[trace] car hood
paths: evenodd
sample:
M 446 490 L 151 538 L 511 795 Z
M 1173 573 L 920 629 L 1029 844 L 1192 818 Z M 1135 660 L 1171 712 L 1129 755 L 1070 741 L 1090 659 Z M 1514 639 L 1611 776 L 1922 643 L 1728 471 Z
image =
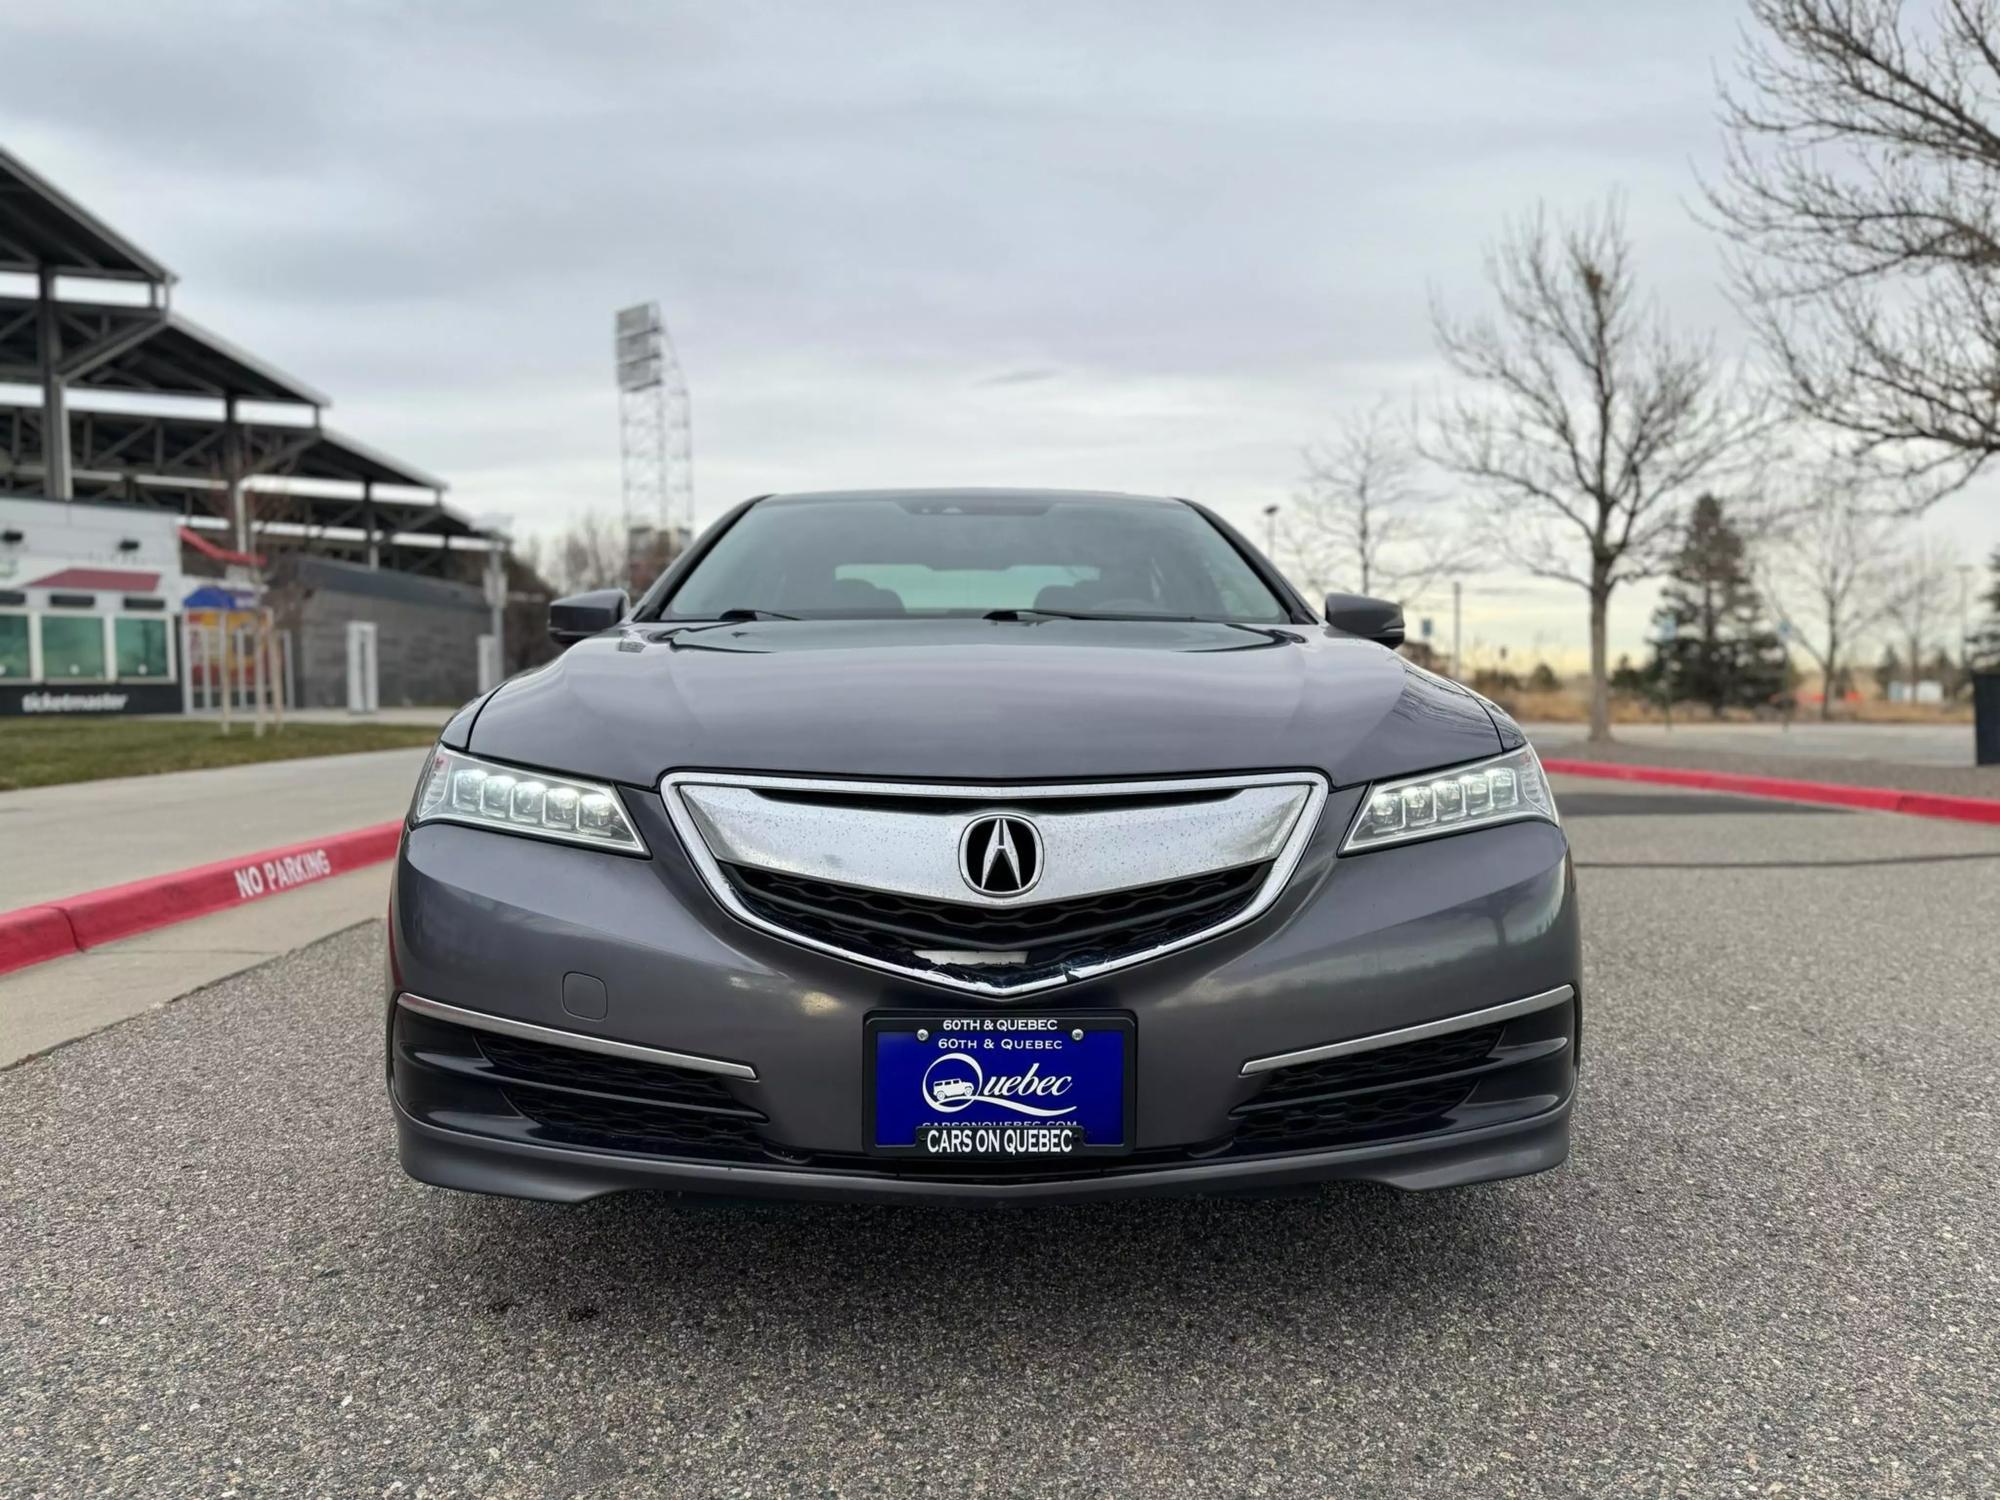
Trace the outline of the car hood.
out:
M 954 619 L 761 622 L 688 627 L 632 624 L 577 644 L 552 664 L 504 683 L 472 716 L 467 750 L 497 759 L 635 785 L 652 785 L 669 769 L 707 769 L 918 780 L 1055 781 L 1312 767 L 1343 786 L 1497 754 L 1503 743 L 1481 700 L 1377 645 L 1311 626 L 1247 627 L 1205 623 Z

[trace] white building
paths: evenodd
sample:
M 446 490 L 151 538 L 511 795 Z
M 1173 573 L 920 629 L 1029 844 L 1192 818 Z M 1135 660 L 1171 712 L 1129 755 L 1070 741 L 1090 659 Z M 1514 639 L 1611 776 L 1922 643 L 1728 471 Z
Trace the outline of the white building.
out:
M 188 586 L 182 573 L 178 518 L 126 505 L 51 502 L 0 496 L 0 715 L 62 713 L 179 712 L 182 708 L 179 615 Z

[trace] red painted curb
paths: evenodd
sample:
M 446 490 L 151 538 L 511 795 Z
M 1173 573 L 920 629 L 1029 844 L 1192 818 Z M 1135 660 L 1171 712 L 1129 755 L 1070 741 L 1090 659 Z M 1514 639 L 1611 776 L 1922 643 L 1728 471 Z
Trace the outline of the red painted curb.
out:
M 394 855 L 403 824 L 389 822 L 158 876 L 0 914 L 0 973 L 273 895 L 387 860 Z
M 59 908 L 44 905 L 0 914 L 0 973 L 77 952 L 76 941 L 68 919 Z
M 1541 765 L 1550 773 L 1725 791 L 1777 799 L 1834 805 L 1969 822 L 2000 824 L 2000 800 L 1887 788 L 1850 785 L 1754 775 L 1544 757 Z

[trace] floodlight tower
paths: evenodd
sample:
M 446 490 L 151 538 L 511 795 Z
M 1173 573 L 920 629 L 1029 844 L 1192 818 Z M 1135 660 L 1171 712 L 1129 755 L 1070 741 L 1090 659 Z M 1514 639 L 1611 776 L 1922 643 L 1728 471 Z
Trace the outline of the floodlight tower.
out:
M 634 531 L 652 527 L 676 549 L 693 533 L 693 516 L 690 397 L 686 381 L 657 303 L 647 303 L 620 310 L 615 317 L 615 355 L 620 401 L 622 491 L 629 554 Z

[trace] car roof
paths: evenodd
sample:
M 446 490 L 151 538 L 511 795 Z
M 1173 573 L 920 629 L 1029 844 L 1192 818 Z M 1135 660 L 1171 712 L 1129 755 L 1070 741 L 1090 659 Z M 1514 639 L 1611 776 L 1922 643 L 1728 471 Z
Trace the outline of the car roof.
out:
M 1091 490 L 1019 487 L 901 487 L 778 493 L 761 498 L 759 505 L 880 500 L 903 500 L 916 497 L 946 501 L 961 499 L 968 502 L 1018 499 L 1023 500 L 1073 502 L 1142 502 L 1163 505 L 1187 505 L 1186 501 L 1174 497 Z

